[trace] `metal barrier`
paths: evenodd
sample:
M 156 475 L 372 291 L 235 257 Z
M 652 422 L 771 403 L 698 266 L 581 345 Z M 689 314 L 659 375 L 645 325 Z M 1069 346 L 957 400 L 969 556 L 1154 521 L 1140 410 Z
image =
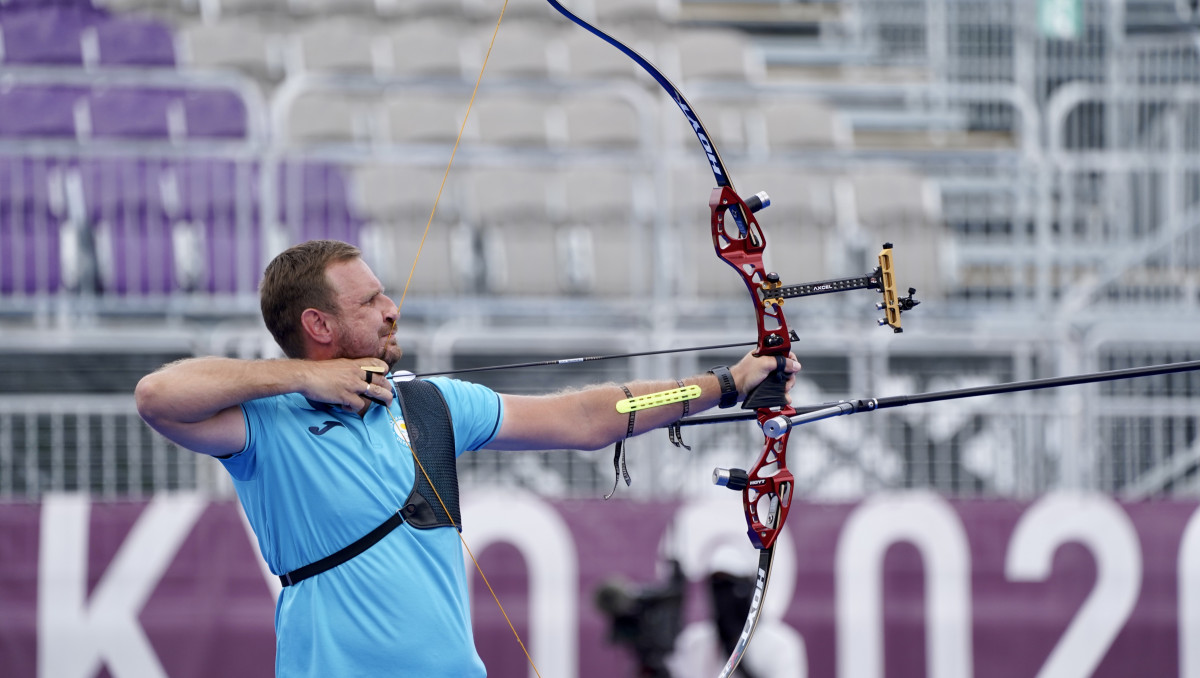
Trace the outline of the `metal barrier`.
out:
M 0 500 L 35 499 L 49 491 L 81 491 L 103 497 L 145 497 L 163 491 L 203 489 L 218 495 L 233 491 L 227 477 L 214 461 L 185 451 L 151 431 L 137 415 L 132 396 L 72 394 L 48 396 L 0 396 Z

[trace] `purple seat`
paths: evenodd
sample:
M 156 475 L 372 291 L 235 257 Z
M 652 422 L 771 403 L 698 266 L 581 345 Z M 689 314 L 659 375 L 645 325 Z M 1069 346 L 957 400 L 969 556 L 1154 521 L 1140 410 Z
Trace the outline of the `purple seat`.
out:
M 83 58 L 80 37 L 84 29 L 104 19 L 108 15 L 101 10 L 77 4 L 43 6 L 23 6 L 3 12 L 0 16 L 0 28 L 3 32 L 4 44 L 4 62 L 11 64 L 50 64 L 83 65 Z
M 144 212 L 152 204 L 161 210 L 161 195 L 152 177 L 148 175 L 144 162 L 125 158 L 87 158 L 79 161 L 78 167 L 81 174 L 88 221 L 93 223 L 123 219 L 130 212 Z
M 106 160 L 85 163 L 85 181 L 89 207 L 97 224 L 105 224 L 111 245 L 110 259 L 114 273 L 108 292 L 123 295 L 167 294 L 180 290 L 176 276 L 176 258 L 199 256 L 199 279 L 194 281 L 192 291 L 222 294 L 255 292 L 263 248 L 261 230 L 257 218 L 257 168 L 243 166 L 242 172 L 233 161 L 201 159 L 181 160 Z M 202 252 L 178 251 L 171 234 L 186 221 L 200 230 Z M 170 205 L 164 192 L 175 192 L 179 203 Z
M 0 294 L 7 295 L 15 294 L 31 295 L 56 293 L 61 286 L 60 251 L 58 223 L 48 218 L 31 219 L 7 213 L 0 213 Z
M 259 219 L 258 166 L 241 164 L 226 160 L 192 159 L 172 167 L 181 197 L 181 219 L 201 224 L 204 243 L 202 279 L 198 282 L 198 289 L 211 293 L 255 293 L 263 250 L 262 233 Z M 250 262 L 246 268 L 239 270 L 242 260 Z
M 170 90 L 141 89 L 121 87 L 93 90 L 88 100 L 90 111 L 92 136 L 98 138 L 147 139 L 164 139 L 170 136 L 168 112 L 173 100 L 179 99 L 179 92 Z
M 258 207 L 257 172 L 244 169 L 240 175 L 237 165 L 233 161 L 221 160 L 195 159 L 175 166 L 177 184 L 180 193 L 182 217 L 186 219 L 210 222 L 216 219 L 233 220 L 239 209 L 239 203 L 251 205 L 252 214 L 256 216 Z
M 261 272 L 261 261 L 263 249 L 262 232 L 258 222 L 254 221 L 249 224 L 249 237 L 240 229 L 237 219 L 217 219 L 204 223 L 205 255 L 205 275 L 200 284 L 200 289 L 212 293 L 255 293 L 258 277 Z M 243 258 L 250 263 L 239 272 Z
M 93 28 L 98 49 L 98 63 L 105 66 L 172 67 L 176 65 L 173 36 L 169 27 L 161 21 L 145 17 L 116 15 L 97 23 Z
M 83 87 L 18 85 L 7 89 L 0 89 L 0 137 L 75 137 L 75 107 L 77 102 L 87 97 L 87 90 Z
M 94 231 L 97 244 L 96 256 L 107 275 L 101 282 L 101 292 L 108 294 L 138 296 L 166 294 L 171 293 L 174 269 L 171 253 L 170 223 L 163 207 L 162 193 L 158 181 L 158 167 L 162 162 L 120 158 L 79 160 L 89 225 Z
M 48 197 L 48 176 L 57 162 L 6 157 L 0 159 L 0 294 L 9 295 L 16 293 L 26 295 L 56 293 L 61 285 L 59 230 L 59 220 L 50 213 Z
M 245 137 L 248 129 L 246 108 L 241 98 L 235 92 L 224 90 L 192 90 L 184 94 L 183 101 L 188 138 L 226 138 L 239 139 Z
M 48 203 L 47 193 L 48 189 L 44 182 L 40 180 L 44 177 L 44 171 L 39 171 L 31 159 L 0 156 L 0 212 L 11 214 L 19 214 L 22 220 L 27 218 L 27 214 L 35 205 Z
M 78 172 L 83 184 L 86 227 L 90 230 L 101 275 L 97 292 L 104 295 L 126 297 L 161 297 L 181 292 L 176 273 L 181 257 L 198 256 L 200 276 L 189 283 L 189 291 L 212 294 L 255 293 L 264 249 L 258 217 L 257 166 L 225 160 L 185 159 L 89 158 L 70 160 L 0 157 L 0 295 L 56 293 L 62 286 L 60 227 L 63 216 L 51 214 L 48 185 L 54 171 Z M 176 242 L 173 235 L 188 222 L 200 235 L 201 250 L 176 251 L 178 247 L 189 247 L 187 241 Z M 329 170 L 317 167 L 316 175 Z
M 107 229 L 111 250 L 107 252 L 98 252 L 98 256 L 110 256 L 112 275 L 104 292 L 124 296 L 167 295 L 173 290 L 174 267 L 171 236 L 169 225 L 161 213 L 141 213 L 131 210 L 124 213 L 124 218 L 114 221 L 105 222 L 96 227 Z
M 337 239 L 360 245 L 360 231 L 364 221 L 352 214 L 347 177 L 338 165 L 324 163 L 287 164 L 281 170 L 279 179 L 281 188 L 280 215 L 291 232 L 296 234 L 300 240 L 317 239 Z

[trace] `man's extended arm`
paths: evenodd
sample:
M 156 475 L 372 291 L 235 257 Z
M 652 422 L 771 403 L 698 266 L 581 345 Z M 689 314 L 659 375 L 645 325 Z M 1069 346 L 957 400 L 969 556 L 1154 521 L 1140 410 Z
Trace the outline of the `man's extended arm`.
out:
M 570 392 L 541 396 L 502 395 L 505 412 L 500 432 L 487 447 L 491 449 L 513 450 L 558 449 L 600 449 L 625 437 L 630 416 L 616 411 L 615 404 L 627 397 L 619 385 L 607 384 Z M 774 369 L 776 362 L 773 357 L 762 358 L 748 355 L 730 368 L 741 399 Z M 677 403 L 638 411 L 635 418 L 634 435 L 670 424 L 680 417 L 682 406 Z M 690 401 L 689 410 L 694 413 L 716 406 L 720 399 L 720 387 L 716 376 L 708 373 L 683 380 L 685 385 L 699 385 L 702 389 L 701 397 Z M 646 381 L 626 384 L 634 397 L 677 388 L 675 381 Z M 800 366 L 792 355 L 786 368 L 789 389 Z
M 245 445 L 245 422 L 239 404 L 255 399 L 296 391 L 314 400 L 338 405 L 352 411 L 360 411 L 369 404 L 365 396 L 386 402 L 391 402 L 392 393 L 379 375 L 368 389 L 362 365 L 385 367 L 379 359 L 313 361 L 297 360 L 262 360 L 252 361 L 211 357 L 185 360 L 169 364 L 139 381 L 135 393 L 139 413 L 150 426 L 169 439 L 191 450 L 219 457 L 241 451 Z

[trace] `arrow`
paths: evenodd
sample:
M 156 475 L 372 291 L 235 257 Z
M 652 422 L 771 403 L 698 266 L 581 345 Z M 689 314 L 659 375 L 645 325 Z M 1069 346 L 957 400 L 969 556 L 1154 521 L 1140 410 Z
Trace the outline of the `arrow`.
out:
M 587 362 L 656 355 L 731 348 L 755 346 L 755 341 L 700 346 L 593 356 L 576 357 L 550 360 L 515 363 L 500 365 L 457 369 L 420 373 L 413 376 L 416 378 L 454 374 L 533 367 L 567 365 Z M 792 333 L 793 340 L 798 340 L 796 334 Z

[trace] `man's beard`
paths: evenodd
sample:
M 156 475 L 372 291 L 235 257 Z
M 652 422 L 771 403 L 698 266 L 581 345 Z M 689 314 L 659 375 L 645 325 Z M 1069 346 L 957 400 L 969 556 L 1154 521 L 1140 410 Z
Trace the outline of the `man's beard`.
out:
M 346 340 L 345 328 L 339 325 L 337 329 L 339 350 L 336 357 L 352 359 L 357 359 L 365 357 L 374 357 L 380 359 L 388 365 L 388 369 L 390 372 L 403 355 L 403 349 L 394 340 L 394 332 L 390 331 L 387 335 L 378 338 L 383 340 L 383 346 L 378 348 L 376 346 L 357 348 L 350 346 Z
M 387 336 L 379 358 L 387 364 L 390 372 L 403 355 L 403 349 L 395 341 L 394 333 L 390 332 Z

